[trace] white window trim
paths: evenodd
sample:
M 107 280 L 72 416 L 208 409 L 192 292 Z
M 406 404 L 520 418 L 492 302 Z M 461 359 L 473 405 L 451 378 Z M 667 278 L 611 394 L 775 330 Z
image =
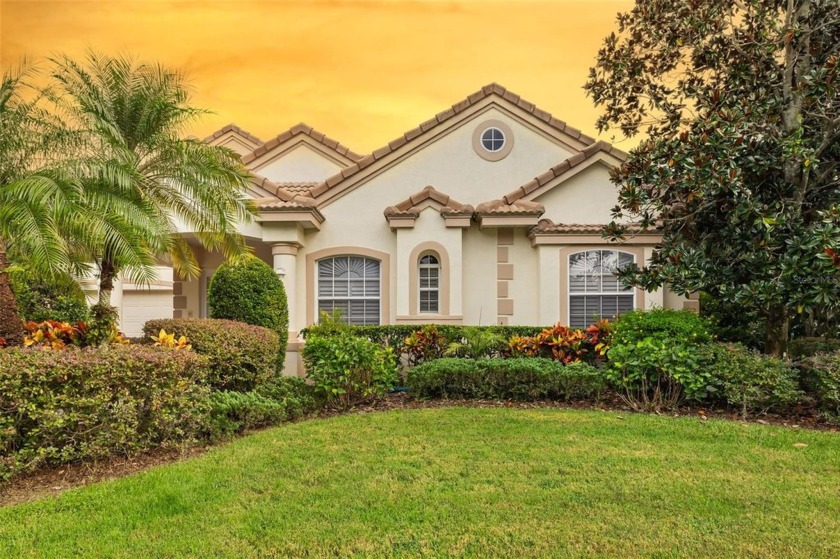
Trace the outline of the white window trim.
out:
M 573 256 L 583 253 L 596 251 L 607 252 L 614 252 L 628 255 L 633 258 L 632 263 L 636 263 L 637 255 L 631 252 L 614 249 L 607 249 L 591 248 L 577 251 L 568 254 L 566 258 L 567 275 L 566 279 L 567 293 L 567 299 L 565 303 L 566 310 L 565 315 L 565 324 L 571 328 L 571 298 L 574 296 L 585 296 L 589 295 L 598 296 L 632 296 L 633 300 L 632 309 L 637 309 L 637 290 L 631 286 L 629 294 L 626 290 L 622 292 L 573 293 L 571 289 L 571 277 L 572 267 L 571 260 Z

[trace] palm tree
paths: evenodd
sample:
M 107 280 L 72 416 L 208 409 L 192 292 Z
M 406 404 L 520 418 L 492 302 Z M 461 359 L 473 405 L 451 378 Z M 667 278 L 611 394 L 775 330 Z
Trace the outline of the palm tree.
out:
M 191 231 L 204 247 L 230 256 L 244 252 L 246 247 L 236 228 L 236 224 L 250 221 L 254 211 L 244 195 L 249 176 L 233 151 L 183 137 L 186 127 L 206 112 L 189 106 L 189 93 L 182 74 L 159 65 L 89 52 L 83 64 L 66 57 L 54 58 L 55 103 L 79 141 L 79 149 L 73 165 L 74 174 L 83 183 L 86 206 L 109 218 L 98 230 L 99 238 L 88 255 L 99 271 L 99 302 L 94 308 L 94 317 L 104 318 L 111 312 L 110 301 L 115 279 L 121 272 L 134 281 L 143 282 L 153 279 L 155 259 L 166 259 L 180 276 L 190 278 L 198 276 L 200 268 L 189 242 L 179 233 L 179 222 L 184 230 Z M 134 236 L 110 235 L 109 227 L 134 231 Z M 134 243 L 131 251 L 124 243 Z

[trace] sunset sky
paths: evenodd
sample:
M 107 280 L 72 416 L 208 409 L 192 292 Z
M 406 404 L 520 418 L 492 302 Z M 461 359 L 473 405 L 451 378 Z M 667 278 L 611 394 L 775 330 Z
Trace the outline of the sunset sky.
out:
M 359 152 L 370 152 L 493 80 L 593 136 L 597 113 L 581 88 L 603 38 L 615 28 L 615 14 L 632 6 L 632 0 L 456 1 L 430 0 L 375 0 L 166 1 L 162 0 L 86 1 L 0 0 L 0 61 L 4 69 L 26 57 L 35 59 L 55 53 L 82 54 L 87 48 L 160 61 L 187 73 L 194 92 L 193 104 L 214 111 L 190 132 L 203 136 L 232 121 L 265 141 L 301 120 Z M 617 146 L 628 149 L 634 141 L 618 141 Z M 600 137 L 612 141 L 611 133 Z

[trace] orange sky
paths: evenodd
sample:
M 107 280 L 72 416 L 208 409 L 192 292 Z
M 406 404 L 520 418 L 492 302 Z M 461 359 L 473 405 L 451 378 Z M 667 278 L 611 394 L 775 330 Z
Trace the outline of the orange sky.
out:
M 195 93 L 193 104 L 214 111 L 191 132 L 203 136 L 231 121 L 266 140 L 298 122 L 304 121 L 356 151 L 368 153 L 494 80 L 563 120 L 594 136 L 595 110 L 581 89 L 603 37 L 615 28 L 615 14 L 633 5 L 631 0 L 455 1 L 433 0 L 366 0 L 176 1 L 154 0 L 88 1 L 0 0 L 0 63 L 5 68 L 20 61 L 22 56 L 37 58 L 61 51 L 75 56 L 89 47 L 97 50 L 129 53 L 182 69 L 188 74 Z M 626 150 L 636 142 L 624 141 L 616 144 Z

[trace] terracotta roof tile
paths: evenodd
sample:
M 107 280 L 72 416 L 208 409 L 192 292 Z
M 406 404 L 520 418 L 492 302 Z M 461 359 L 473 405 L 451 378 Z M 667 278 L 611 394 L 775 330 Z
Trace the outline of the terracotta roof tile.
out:
M 317 209 L 317 201 L 309 195 L 308 189 L 304 192 L 292 192 L 284 185 L 292 185 L 296 188 L 311 187 L 312 183 L 285 183 L 279 184 L 257 174 L 252 174 L 251 180 L 255 185 L 264 190 L 274 195 L 270 197 L 257 198 L 253 200 L 258 209 L 268 211 L 292 211 L 309 210 L 315 212 L 320 215 Z
M 471 205 L 459 203 L 447 195 L 435 189 L 431 186 L 427 186 L 421 191 L 411 195 L 410 197 L 395 205 L 387 207 L 384 212 L 385 217 L 418 217 L 420 212 L 419 205 L 431 199 L 440 205 L 439 211 L 441 215 L 448 216 L 472 216 L 474 209 Z
M 240 135 L 258 145 L 263 143 L 261 139 L 232 123 L 230 123 L 203 139 L 204 142 L 209 142 L 229 132 L 234 132 Z
M 385 146 L 376 150 L 372 153 L 373 159 L 378 160 L 399 149 L 410 141 L 431 129 L 442 124 L 490 95 L 497 95 L 517 105 L 559 131 L 567 133 L 578 139 L 589 147 L 595 143 L 594 139 L 580 133 L 580 131 L 566 125 L 566 123 L 553 117 L 547 112 L 538 108 L 533 104 L 524 100 L 518 95 L 495 83 L 492 83 L 484 86 L 464 99 L 454 104 L 446 110 L 439 113 L 433 118 L 423 122 L 418 126 L 408 131 Z M 327 188 L 318 188 L 319 197 L 354 173 L 347 174 L 342 171 L 322 183 Z
M 520 200 L 513 203 L 509 203 L 501 199 L 493 200 L 479 204 L 476 208 L 476 214 L 480 216 L 498 216 L 505 215 L 528 216 L 540 216 L 546 211 L 542 204 L 535 202 Z
M 551 219 L 541 219 L 538 224 L 529 231 L 529 235 L 540 234 L 603 234 L 604 230 L 605 224 L 555 224 Z M 649 230 L 644 231 L 636 225 L 628 225 L 628 232 L 639 234 L 658 234 L 658 232 Z
M 287 130 L 283 132 L 259 146 L 252 152 L 242 157 L 243 163 L 248 164 L 264 154 L 269 150 L 301 134 L 306 135 L 330 149 L 352 160 L 356 161 L 362 158 L 362 155 L 356 153 L 308 125 L 304 123 L 298 123 Z

